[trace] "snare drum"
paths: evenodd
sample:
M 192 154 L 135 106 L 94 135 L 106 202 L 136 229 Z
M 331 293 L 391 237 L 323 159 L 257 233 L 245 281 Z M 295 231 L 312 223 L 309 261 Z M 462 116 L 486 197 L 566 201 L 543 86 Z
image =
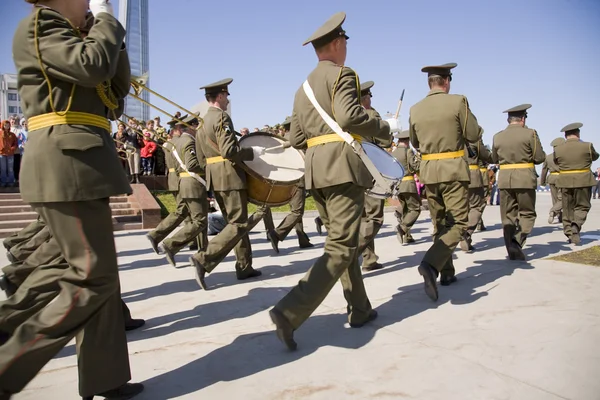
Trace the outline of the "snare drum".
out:
M 305 165 L 304 154 L 300 151 L 290 147 L 268 152 L 251 161 L 244 161 L 241 166 L 247 174 L 248 198 L 250 202 L 257 205 L 278 206 L 288 204 L 297 189 L 297 185 L 304 176 Z M 259 146 L 267 149 L 287 143 L 282 137 L 266 132 L 256 132 L 251 134 L 243 136 L 239 141 L 241 147 Z
M 361 157 L 367 157 L 365 164 L 373 176 L 374 184 L 373 188 L 367 190 L 366 194 L 374 198 L 385 199 L 396 195 L 405 172 L 403 167 L 398 160 L 389 153 L 376 145 L 368 142 L 362 142 L 362 148 L 365 154 Z M 375 170 L 371 170 L 374 166 Z M 370 162 L 373 167 L 370 167 Z

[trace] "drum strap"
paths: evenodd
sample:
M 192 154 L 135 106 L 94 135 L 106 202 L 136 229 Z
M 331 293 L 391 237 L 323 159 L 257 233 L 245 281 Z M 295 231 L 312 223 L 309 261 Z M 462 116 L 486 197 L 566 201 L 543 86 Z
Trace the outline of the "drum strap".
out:
M 207 187 L 206 181 L 201 177 L 197 174 L 188 170 L 175 148 L 173 148 L 172 153 L 182 169 L 188 174 L 199 182 L 204 186 Z M 186 177 L 181 174 L 179 174 L 181 178 L 182 177 Z

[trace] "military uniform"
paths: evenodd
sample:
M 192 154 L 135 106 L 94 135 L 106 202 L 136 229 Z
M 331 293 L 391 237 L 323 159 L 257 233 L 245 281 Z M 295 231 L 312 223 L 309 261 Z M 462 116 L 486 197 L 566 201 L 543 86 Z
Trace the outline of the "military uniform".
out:
M 566 141 L 554 148 L 554 160 L 560 171 L 555 185 L 562 190 L 563 220 L 563 230 L 570 242 L 576 245 L 580 244 L 580 233 L 591 206 L 591 191 L 596 182 L 590 166 L 594 161 L 598 160 L 599 156 L 592 143 L 584 142 L 579 139 L 581 123 L 573 123 L 564 127 L 560 132 L 565 132 Z
M 410 230 L 417 220 L 421 212 L 421 200 L 416 185 L 414 174 L 418 173 L 420 166 L 420 161 L 408 144 L 409 135 L 409 131 L 407 130 L 402 132 L 397 138 L 401 140 L 392 154 L 400 163 L 406 172 L 400 184 L 398 197 L 399 205 L 395 212 L 397 220 L 396 232 L 398 240 L 402 245 L 415 242 L 410 233 Z
M 483 231 L 487 230 L 484 223 L 483 218 L 484 211 L 487 205 L 488 200 L 490 196 L 490 178 L 487 166 L 490 164 L 480 159 L 479 162 L 479 170 L 481 174 L 483 186 L 484 194 L 484 201 L 481 207 L 481 212 L 482 216 L 477 227 L 477 230 Z
M 32 237 L 39 233 L 40 230 L 46 226 L 42 219 L 38 216 L 36 220 L 32 222 L 20 231 L 9 236 L 3 240 L 3 244 L 6 250 L 8 251 L 15 246 L 21 243 L 29 241 Z
M 536 215 L 535 205 L 536 199 L 537 177 L 535 165 L 540 164 L 545 160 L 545 154 L 536 131 L 525 127 L 518 123 L 510 123 L 507 128 L 494 136 L 492 154 L 494 163 L 499 164 L 500 172 L 498 176 L 498 184 L 504 239 L 510 260 L 524 259 L 522 248 L 535 223 Z M 527 111 L 532 105 L 524 104 L 505 111 L 512 118 L 526 118 Z
M 324 300 L 339 278 L 344 289 L 350 326 L 360 327 L 377 316 L 367 297 L 358 263 L 358 251 L 361 217 L 364 207 L 365 189 L 372 187 L 372 177 L 362 161 L 348 144 L 341 139 L 324 120 L 301 87 L 295 95 L 290 136 L 290 142 L 295 149 L 306 149 L 305 166 L 305 177 L 306 189 L 310 190 L 319 213 L 328 231 L 324 252 L 290 292 L 280 300 L 270 312 L 271 319 L 275 324 L 278 337 L 291 350 L 297 349 L 293 334 Z M 353 70 L 330 61 L 320 61 L 307 79 L 317 102 L 329 116 L 335 120 L 344 131 L 353 133 L 356 138 L 388 138 L 390 134 L 390 124 L 368 114 L 359 102 L 360 87 L 357 75 Z M 345 32 L 341 27 L 346 14 L 342 12 L 335 15 L 304 43 L 312 43 L 315 48 L 329 45 L 331 41 L 342 40 L 341 45 L 345 46 Z
M 468 189 L 469 203 L 468 225 L 463 239 L 460 243 L 461 249 L 466 252 L 471 252 L 475 249 L 472 245 L 472 235 L 481 220 L 486 201 L 485 199 L 484 184 L 480 169 L 480 160 L 484 162 L 491 162 L 491 152 L 483 143 L 481 138 L 484 130 L 480 127 L 480 141 L 475 145 L 471 145 L 471 152 L 467 150 L 470 176 L 470 181 Z
M 555 216 L 558 216 L 559 222 L 562 222 L 562 194 L 561 189 L 556 186 L 556 183 L 558 179 L 559 169 L 554 160 L 554 154 L 546 154 L 546 159 L 543 164 L 540 180 L 540 185 L 543 186 L 549 185 L 552 199 L 552 207 L 549 213 L 548 223 L 552 224 Z M 565 142 L 565 138 L 557 138 L 552 141 L 551 145 L 553 149 L 560 144 Z
M 246 174 L 239 164 L 245 160 L 252 160 L 255 152 L 250 148 L 243 148 L 239 146 L 231 119 L 227 112 L 214 106 L 210 106 L 204 118 L 204 123 L 198 132 L 197 145 L 198 153 L 202 152 L 206 157 L 206 175 L 208 188 L 213 192 L 223 216 L 227 222 L 227 226 L 209 242 L 206 250 L 202 250 L 193 256 L 190 261 L 196 268 L 197 280 L 201 287 L 206 288 L 204 277 L 206 273 L 211 273 L 216 267 L 227 255 L 233 248 L 236 258 L 236 277 L 241 280 L 262 275 L 259 271 L 252 268 L 252 252 L 248 233 L 263 216 L 263 212 L 257 212 L 248 219 Z M 203 87 L 208 95 L 229 94 L 228 86 L 233 80 L 229 78 Z
M 274 250 L 279 253 L 278 243 L 284 240 L 294 227 L 295 228 L 299 246 L 301 248 L 310 248 L 314 246 L 310 241 L 308 236 L 304 231 L 302 217 L 303 219 L 306 197 L 306 192 L 303 178 L 298 183 L 295 191 L 289 203 L 291 212 L 284 218 L 277 228 L 274 228 L 271 218 L 271 224 L 272 228 L 268 228 L 267 236 L 271 243 Z M 288 117 L 281 125 L 286 131 L 284 136 L 285 140 L 289 142 L 289 130 L 291 123 L 291 118 Z M 267 215 L 271 216 L 270 209 Z M 264 214 L 266 219 L 267 213 Z M 265 226 L 267 225 L 265 221 Z
M 372 197 L 365 193 L 364 209 L 362 214 L 359 239 L 359 247 L 358 251 L 362 256 L 362 271 L 371 271 L 379 269 L 383 267 L 378 261 L 378 257 L 375 253 L 374 239 L 383 224 L 384 216 L 385 200 Z M 369 107 L 365 107 L 366 112 L 371 118 L 380 120 L 381 116 L 374 108 L 370 107 L 370 98 L 372 97 L 371 88 L 374 84 L 373 80 L 361 84 L 361 100 L 369 95 L 368 103 Z M 390 148 L 393 142 L 393 137 L 389 134 L 388 137 L 368 137 L 362 140 L 370 142 L 382 148 Z
M 419 267 L 420 274 L 424 277 L 426 294 L 434 301 L 439 297 L 435 280 L 438 273 L 442 272 L 440 281 L 441 285 L 447 285 L 456 280 L 454 268 L 452 264 L 452 254 L 468 227 L 468 186 L 470 177 L 465 148 L 466 143 L 476 143 L 479 139 L 479 128 L 476 117 L 471 113 L 466 96 L 448 94 L 445 89 L 433 88 L 424 99 L 411 107 L 409 122 L 409 134 L 412 145 L 420 151 L 422 160 L 420 166 L 419 179 L 425 186 L 431 219 L 434 225 L 434 243 L 426 253 Z M 421 72 L 426 72 L 431 79 L 451 80 L 451 70 L 457 66 L 454 62 L 446 65 L 424 67 Z
M 106 116 L 118 117 L 130 87 L 129 61 L 124 46 L 125 30 L 111 14 L 104 12 L 98 14 L 87 38 L 81 39 L 80 34 L 64 16 L 48 8 L 36 8 L 33 13 L 21 21 L 16 31 L 13 44 L 13 57 L 19 74 L 18 89 L 29 125 L 29 136 L 20 174 L 22 196 L 43 219 L 56 239 L 69 266 L 67 270 L 52 266 L 35 269 L 6 303 L 18 302 L 25 291 L 38 290 L 47 282 L 56 280 L 61 284 L 54 287 L 55 300 L 46 304 L 37 301 L 29 307 L 16 311 L 23 322 L 14 331 L 14 335 L 0 350 L 0 393 L 5 395 L 18 392 L 76 335 L 79 366 L 80 394 L 86 397 L 121 387 L 130 379 L 127 344 L 124 330 L 117 262 L 109 197 L 131 192 L 131 188 L 119 161 L 110 133 L 110 124 Z M 100 98 L 96 89 L 109 79 L 113 96 Z M 95 365 L 91 374 L 83 365 L 91 360 Z M 4 330 L 3 323 L 7 316 L 0 314 L 0 330 Z

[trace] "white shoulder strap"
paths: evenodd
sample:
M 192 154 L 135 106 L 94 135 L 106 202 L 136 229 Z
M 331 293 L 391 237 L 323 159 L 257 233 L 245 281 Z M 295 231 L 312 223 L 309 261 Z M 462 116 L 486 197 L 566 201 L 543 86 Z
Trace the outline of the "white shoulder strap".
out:
M 351 145 L 356 140 L 348 133 L 344 132 L 337 122 L 328 115 L 323 109 L 317 101 L 315 97 L 314 93 L 307 79 L 303 84 L 303 88 L 306 95 L 320 115 L 330 128 L 337 134 L 346 142 Z
M 204 179 L 197 174 L 188 170 L 184 163 L 177 152 L 175 146 L 173 146 L 172 153 L 182 169 L 186 171 L 188 174 L 199 182 L 204 186 L 207 187 L 206 182 Z

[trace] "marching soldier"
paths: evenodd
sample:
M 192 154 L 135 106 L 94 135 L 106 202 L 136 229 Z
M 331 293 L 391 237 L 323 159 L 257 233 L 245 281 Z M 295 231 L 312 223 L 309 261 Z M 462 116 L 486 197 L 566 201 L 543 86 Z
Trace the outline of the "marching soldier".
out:
M 197 150 L 206 156 L 206 175 L 208 188 L 213 192 L 227 225 L 219 234 L 210 241 L 206 249 L 200 251 L 189 259 L 195 267 L 197 280 L 202 289 L 207 289 L 205 278 L 206 273 L 211 273 L 233 248 L 236 258 L 236 273 L 238 281 L 260 276 L 261 272 L 252 268 L 252 252 L 248 233 L 263 216 L 264 212 L 260 210 L 248 218 L 247 203 L 247 186 L 245 173 L 239 164 L 264 154 L 264 149 L 257 146 L 250 148 L 241 148 L 238 143 L 231 118 L 226 111 L 229 102 L 228 98 L 229 94 L 228 87 L 233 80 L 228 78 L 203 87 L 206 98 L 210 105 L 204 119 L 204 124 L 198 133 Z
M 374 239 L 383 224 L 384 216 L 385 200 L 372 197 L 365 194 L 364 209 L 362 214 L 359 238 L 359 248 L 358 253 L 362 255 L 362 270 L 366 272 L 376 270 L 383 268 L 382 264 L 378 263 L 378 257 L 375 253 Z M 380 115 L 371 105 L 372 94 L 371 89 L 374 85 L 374 81 L 368 81 L 360 85 L 361 90 L 360 95 L 361 103 L 369 116 L 374 119 L 381 119 Z M 377 145 L 382 148 L 390 148 L 394 138 L 389 134 L 387 138 L 377 137 L 370 137 L 363 139 Z
M 562 192 L 563 220 L 563 230 L 570 243 L 577 245 L 581 243 L 580 234 L 581 230 L 591 206 L 591 190 L 596 183 L 591 168 L 593 162 L 598 160 L 599 156 L 592 143 L 580 141 L 580 129 L 584 124 L 577 122 L 566 126 L 560 131 L 565 133 L 565 142 L 554 147 L 554 160 L 560 171 L 556 185 Z
M 417 220 L 421 212 L 421 200 L 415 182 L 414 174 L 418 173 L 420 166 L 420 161 L 409 145 L 409 130 L 404 130 L 397 136 L 398 144 L 392 155 L 398 160 L 405 170 L 405 174 L 399 187 L 399 196 L 398 194 L 399 205 L 395 211 L 395 215 L 397 219 L 396 233 L 398 241 L 403 245 L 416 242 L 410 233 L 410 230 Z
M 184 123 L 177 125 L 176 129 L 183 132 L 174 144 L 172 155 L 175 159 L 175 168 L 179 180 L 178 195 L 186 210 L 176 216 L 177 220 L 172 223 L 179 222 L 186 216 L 190 215 L 190 222 L 186 224 L 173 235 L 163 241 L 163 250 L 168 261 L 172 266 L 176 267 L 175 255 L 191 241 L 200 237 L 207 238 L 208 201 L 206 188 L 204 184 L 204 169 L 205 161 L 203 153 L 197 151 L 196 140 L 196 130 L 199 124 L 198 119 L 194 114 L 181 121 Z M 199 243 L 199 248 L 205 248 L 207 243 Z
M 537 180 L 535 165 L 540 164 L 545 160 L 546 156 L 536 131 L 525 127 L 527 111 L 531 106 L 530 104 L 523 104 L 504 111 L 504 113 L 508 113 L 508 127 L 494 136 L 492 154 L 493 162 L 499 165 L 498 187 L 500 199 L 500 206 L 505 244 L 510 260 L 524 260 L 525 256 L 522 250 L 526 240 L 534 225 L 537 214 L 535 209 Z
M 488 168 L 489 163 L 479 159 L 479 170 L 481 174 L 483 186 L 484 194 L 484 201 L 481 208 L 481 213 L 482 215 L 480 219 L 476 229 L 479 231 L 486 231 L 487 229 L 484 223 L 483 218 L 484 211 L 487 205 L 488 200 L 490 196 L 490 178 Z M 486 148 L 491 155 L 491 151 L 486 144 Z
M 448 285 L 456 281 L 455 272 L 452 262 L 452 253 L 462 238 L 468 225 L 468 187 L 470 176 L 465 154 L 465 144 L 479 141 L 479 128 L 476 117 L 471 113 L 466 96 L 449 94 L 452 77 L 451 70 L 456 67 L 456 62 L 442 65 L 424 67 L 421 71 L 428 74 L 429 93 L 423 100 L 411 107 L 409 132 L 412 145 L 421 152 L 419 179 L 425 186 L 431 218 L 434 225 L 434 242 L 425 255 L 419 267 L 419 273 L 423 276 L 426 294 L 435 302 L 438 298 L 436 279 L 441 272 L 440 284 Z
M 394 126 L 394 131 L 399 131 L 399 120 L 383 121 L 368 114 L 359 102 L 360 88 L 357 74 L 345 65 L 348 38 L 341 26 L 345 19 L 345 13 L 339 12 L 332 17 L 303 44 L 312 43 L 319 61 L 317 67 L 311 72 L 303 86 L 295 93 L 290 138 L 291 145 L 298 149 L 306 149 L 305 187 L 310 190 L 328 232 L 323 256 L 319 257 L 301 280 L 270 312 L 270 317 L 275 325 L 278 338 L 291 350 L 295 350 L 297 345 L 293 337 L 294 333 L 321 303 L 340 278 L 347 303 L 349 326 L 357 328 L 375 319 L 378 313 L 372 308 L 366 293 L 358 261 L 358 248 L 360 223 L 364 205 L 365 189 L 372 187 L 372 177 L 362 161 L 349 145 L 331 130 L 336 126 L 355 135 L 355 140 L 372 137 L 389 138 L 391 122 Z M 327 121 L 323 118 L 332 118 L 338 125 Z
M 475 249 L 472 245 L 472 236 L 478 224 L 480 223 L 485 206 L 484 185 L 480 170 L 480 162 L 491 162 L 491 153 L 487 147 L 482 143 L 483 128 L 480 127 L 480 139 L 475 145 L 471 145 L 471 150 L 468 154 L 467 160 L 469 164 L 470 180 L 468 189 L 469 203 L 468 225 L 463 238 L 460 243 L 461 250 L 471 254 Z
M 300 248 L 311 248 L 315 246 L 310 241 L 308 235 L 304 232 L 302 218 L 303 218 L 306 198 L 306 193 L 304 179 L 297 183 L 297 188 L 289 203 L 291 211 L 283 220 L 278 227 L 268 231 L 267 235 L 275 252 L 279 253 L 278 243 L 284 240 L 293 228 L 295 228 Z M 281 125 L 284 132 L 284 137 L 289 143 L 289 132 L 292 118 L 288 117 Z
M 543 186 L 549 185 L 552 199 L 552 207 L 549 212 L 548 223 L 551 224 L 554 222 L 554 218 L 557 216 L 560 223 L 562 223 L 562 190 L 556 186 L 559 174 L 559 169 L 554 160 L 554 153 L 546 154 L 546 158 L 543 164 L 540 180 L 540 185 Z M 565 142 L 565 138 L 556 138 L 551 143 L 552 148 L 554 149 L 559 145 Z
M 63 264 L 34 269 L 15 294 L 4 303 L 13 307 L 23 320 L 9 340 L 0 348 L 0 398 L 5 399 L 21 391 L 56 354 L 76 335 L 79 365 L 80 393 L 85 400 L 97 395 L 112 398 L 132 398 L 143 390 L 142 384 L 128 384 L 130 373 L 127 344 L 125 336 L 118 270 L 109 197 L 131 192 L 131 188 L 119 161 L 110 133 L 110 125 L 107 116 L 115 120 L 120 114 L 130 87 L 130 65 L 124 45 L 125 31 L 113 15 L 112 5 L 105 0 L 90 0 L 89 8 L 96 19 L 86 38 L 82 38 L 77 28 L 85 25 L 87 7 L 69 0 L 27 0 L 38 7 L 18 25 L 13 42 L 13 58 L 19 73 L 18 84 L 25 115 L 29 123 L 29 135 L 20 175 L 22 196 L 47 224 L 51 232 L 61 232 L 54 236 L 69 267 L 66 271 Z M 28 293 L 39 291 L 49 282 L 59 283 L 51 289 L 55 301 L 45 302 L 38 298 L 22 309 L 18 303 L 26 298 Z M 0 313 L 0 331 L 4 331 L 7 315 Z

